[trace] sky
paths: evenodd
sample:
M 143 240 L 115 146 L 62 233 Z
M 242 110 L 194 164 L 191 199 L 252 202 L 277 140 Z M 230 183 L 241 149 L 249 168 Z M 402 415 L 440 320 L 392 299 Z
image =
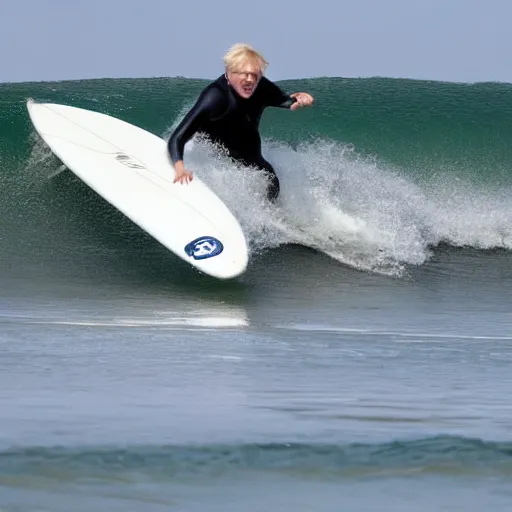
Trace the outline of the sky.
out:
M 253 0 L 0 0 L 0 82 L 40 81 L 113 77 L 170 77 L 215 78 L 223 72 L 222 56 L 234 42 L 247 42 L 261 52 L 270 63 L 266 76 L 274 80 L 322 76 L 355 77 L 381 76 L 464 82 L 489 81 L 512 82 L 511 52 L 512 48 L 512 0 Z

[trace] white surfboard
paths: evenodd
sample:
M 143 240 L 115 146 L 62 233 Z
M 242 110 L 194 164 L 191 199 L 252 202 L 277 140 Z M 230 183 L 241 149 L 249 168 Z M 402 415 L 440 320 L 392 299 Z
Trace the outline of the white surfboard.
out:
M 100 113 L 70 106 L 47 103 L 37 103 L 29 98 L 27 107 L 31 120 L 39 134 L 57 157 L 75 174 L 100 195 L 167 248 L 184 260 L 206 274 L 222 279 L 232 278 L 244 273 L 248 262 L 248 250 L 245 238 L 239 223 L 224 203 L 194 173 L 194 179 L 188 184 L 173 183 L 175 172 L 169 157 L 166 140 L 119 119 Z

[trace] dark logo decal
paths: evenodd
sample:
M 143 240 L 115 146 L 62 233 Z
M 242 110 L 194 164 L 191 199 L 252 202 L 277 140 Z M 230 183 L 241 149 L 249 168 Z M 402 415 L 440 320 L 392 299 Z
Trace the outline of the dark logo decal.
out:
M 186 254 L 192 257 L 196 260 L 199 260 L 208 258 L 213 257 L 219 254 L 223 251 L 223 245 L 220 241 L 213 237 L 204 236 L 196 239 L 192 241 L 185 246 L 185 250 Z

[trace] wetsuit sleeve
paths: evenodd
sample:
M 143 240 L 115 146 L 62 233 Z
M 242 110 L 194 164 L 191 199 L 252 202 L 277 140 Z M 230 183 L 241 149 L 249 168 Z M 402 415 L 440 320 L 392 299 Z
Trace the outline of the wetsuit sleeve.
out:
M 261 83 L 264 87 L 265 99 L 266 105 L 281 108 L 285 108 L 289 109 L 292 104 L 297 100 L 286 93 L 279 87 L 274 83 L 265 77 L 262 77 Z
M 215 88 L 207 88 L 201 94 L 194 105 L 185 116 L 172 134 L 168 142 L 168 150 L 173 163 L 183 159 L 184 149 L 186 143 L 199 129 L 203 121 L 216 115 L 216 113 L 224 107 L 225 99 L 220 91 Z

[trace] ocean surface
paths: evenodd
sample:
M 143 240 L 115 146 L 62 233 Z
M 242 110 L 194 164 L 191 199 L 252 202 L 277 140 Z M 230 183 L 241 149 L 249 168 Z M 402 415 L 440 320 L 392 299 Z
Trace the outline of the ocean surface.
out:
M 261 174 L 234 164 L 200 140 L 187 145 L 186 164 L 227 203 L 242 225 L 251 250 L 248 271 L 237 279 L 222 282 L 203 275 L 176 257 L 92 191 L 57 160 L 33 130 L 24 104 L 28 98 L 88 108 L 119 117 L 166 139 L 208 81 L 179 78 L 155 78 L 0 84 L 0 508 L 1 512 L 92 511 L 412 511 L 511 511 L 512 503 L 512 85 L 493 83 L 463 84 L 377 78 L 369 79 L 323 78 L 278 82 L 286 91 L 308 91 L 316 97 L 313 108 L 293 112 L 267 109 L 261 124 L 265 155 L 280 176 L 282 194 L 276 206 L 262 200 L 265 183 Z

